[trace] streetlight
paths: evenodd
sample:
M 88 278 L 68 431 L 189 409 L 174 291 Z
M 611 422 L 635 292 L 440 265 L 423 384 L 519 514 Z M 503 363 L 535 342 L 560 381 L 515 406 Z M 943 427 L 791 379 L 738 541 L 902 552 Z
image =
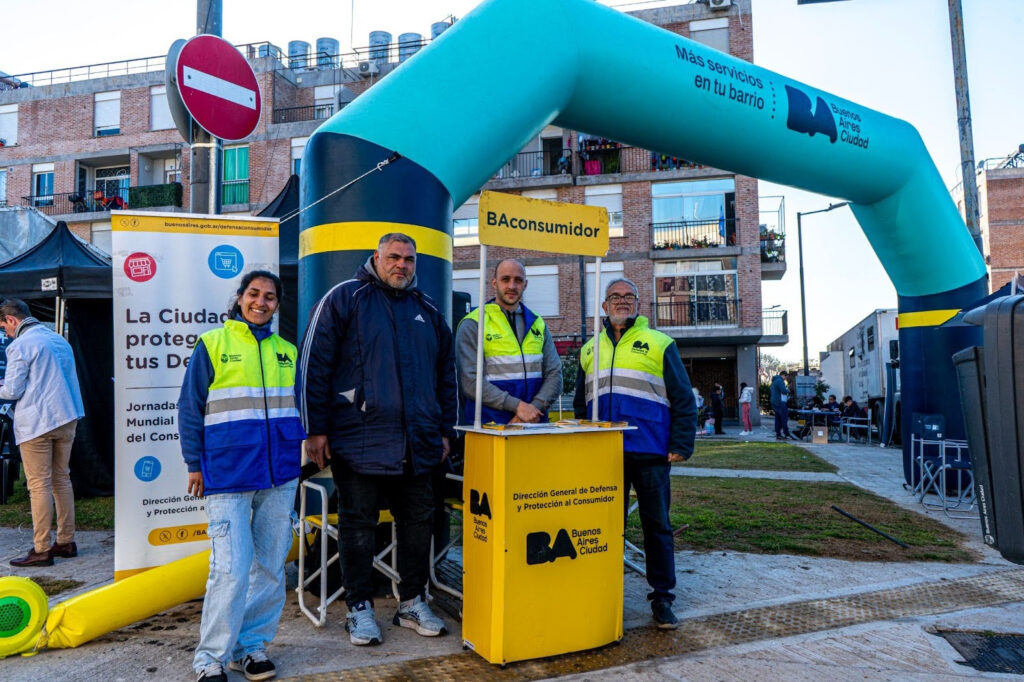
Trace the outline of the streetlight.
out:
M 800 287 L 801 316 L 803 343 L 803 370 L 804 376 L 809 376 L 809 370 L 807 331 L 805 296 L 805 283 L 802 250 L 802 216 L 828 212 L 843 207 L 848 206 L 850 202 L 831 203 L 828 208 L 811 211 L 801 212 L 797 212 L 798 246 Z

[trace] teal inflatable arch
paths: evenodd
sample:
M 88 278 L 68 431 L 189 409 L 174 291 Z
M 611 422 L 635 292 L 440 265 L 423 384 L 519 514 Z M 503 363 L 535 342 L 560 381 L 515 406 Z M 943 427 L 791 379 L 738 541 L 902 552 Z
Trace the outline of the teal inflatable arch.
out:
M 944 413 L 949 437 L 964 437 L 951 353 L 981 341 L 973 328 L 939 329 L 949 310 L 960 309 L 988 293 L 985 266 L 917 131 L 910 124 L 777 74 L 588 0 L 487 0 L 433 43 L 322 125 L 307 143 L 303 165 L 300 255 L 300 320 L 331 286 L 350 277 L 384 232 L 402 229 L 418 239 L 420 286 L 447 308 L 451 281 L 451 214 L 548 123 L 728 170 L 846 200 L 899 294 L 903 421 L 903 434 L 908 434 L 912 412 Z M 331 193 L 359 177 L 346 190 Z

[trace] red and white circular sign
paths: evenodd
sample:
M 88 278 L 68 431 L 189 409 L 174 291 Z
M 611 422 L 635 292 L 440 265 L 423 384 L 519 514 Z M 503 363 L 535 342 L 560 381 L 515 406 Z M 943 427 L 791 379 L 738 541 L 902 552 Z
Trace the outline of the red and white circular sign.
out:
M 261 97 L 256 77 L 250 65 L 238 50 L 226 40 L 214 35 L 200 35 L 188 40 L 179 53 L 175 70 L 178 89 L 187 110 L 201 127 L 215 137 L 223 140 L 236 141 L 249 136 L 255 129 L 261 113 Z

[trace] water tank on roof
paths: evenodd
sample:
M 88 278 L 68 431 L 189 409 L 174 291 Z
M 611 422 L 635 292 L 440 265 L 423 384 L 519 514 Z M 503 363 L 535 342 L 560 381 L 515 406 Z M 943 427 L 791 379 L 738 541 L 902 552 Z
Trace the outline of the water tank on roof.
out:
M 308 68 L 308 54 L 310 50 L 310 43 L 296 40 L 288 42 L 289 68 L 295 70 Z
M 336 57 L 339 52 L 339 43 L 336 39 L 324 37 L 316 39 L 317 65 L 317 69 L 328 69 L 335 68 L 336 64 Z
M 369 35 L 369 43 L 370 47 L 369 54 L 369 59 L 383 62 L 388 60 L 388 48 L 393 36 L 389 33 L 384 31 L 371 31 Z
M 263 43 L 259 45 L 258 44 L 257 55 L 259 58 L 270 57 L 275 56 L 272 44 L 267 43 Z
M 431 24 L 431 40 L 435 39 L 451 26 L 448 22 L 436 22 Z
M 404 33 L 399 36 L 398 42 L 399 62 L 403 62 L 417 52 L 421 48 L 423 39 L 422 35 L 417 33 Z

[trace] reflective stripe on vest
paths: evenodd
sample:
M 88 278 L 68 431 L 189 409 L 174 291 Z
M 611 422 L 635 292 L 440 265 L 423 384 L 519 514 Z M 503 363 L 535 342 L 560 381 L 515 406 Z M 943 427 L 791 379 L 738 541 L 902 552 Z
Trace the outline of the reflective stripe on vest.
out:
M 665 352 L 673 352 L 674 341 L 662 333 L 649 328 L 647 318 L 639 315 L 631 327 L 627 329 L 617 344 L 613 344 L 605 330 L 600 335 L 600 351 L 598 377 L 599 418 L 626 421 L 639 428 L 635 431 L 627 431 L 624 435 L 624 449 L 628 452 L 663 453 L 667 451 L 670 426 L 669 417 L 669 402 L 663 373 Z M 588 416 L 592 413 L 594 368 L 593 363 L 593 338 L 581 348 L 581 366 L 586 376 L 586 387 Z
M 486 380 L 524 402 L 530 403 L 543 384 L 543 351 L 546 326 L 543 319 L 521 305 L 524 321 L 530 321 L 521 345 L 501 306 L 495 303 L 486 303 L 485 308 L 486 319 L 484 340 L 485 376 Z M 482 412 L 483 422 L 495 421 L 505 424 L 512 417 L 512 413 L 491 409 L 484 405 Z M 474 400 L 468 399 L 465 406 L 466 419 L 472 421 L 474 414 Z M 469 313 L 465 318 L 479 323 L 479 307 Z

